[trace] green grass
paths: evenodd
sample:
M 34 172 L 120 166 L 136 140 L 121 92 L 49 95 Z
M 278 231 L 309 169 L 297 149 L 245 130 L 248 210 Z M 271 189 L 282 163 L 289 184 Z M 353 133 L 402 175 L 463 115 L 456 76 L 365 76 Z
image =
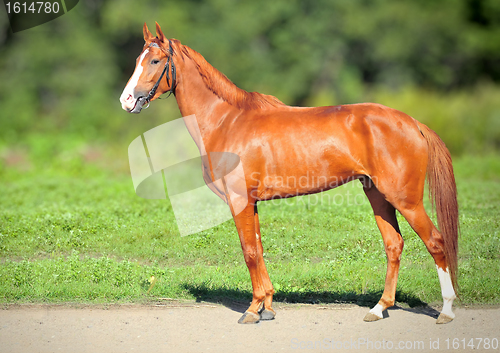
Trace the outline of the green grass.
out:
M 172 209 L 168 200 L 144 200 L 135 195 L 130 177 L 125 172 L 113 173 L 105 168 L 74 162 L 70 169 L 59 166 L 52 168 L 33 167 L 24 173 L 13 167 L 0 167 L 0 302 L 149 302 L 161 297 L 186 299 L 250 301 L 251 285 L 233 221 L 228 221 L 212 229 L 182 238 L 178 234 Z M 369 305 L 378 301 L 384 284 L 386 261 L 382 240 L 372 215 L 371 209 L 358 183 L 351 183 L 343 187 L 330 191 L 318 200 L 316 196 L 261 203 L 259 208 L 265 253 L 269 273 L 277 291 L 275 300 L 287 302 L 350 302 Z M 461 230 L 459 267 L 462 305 L 500 304 L 500 156 L 490 155 L 481 157 L 461 157 L 455 161 L 459 195 Z M 440 288 L 434 264 L 421 241 L 404 220 L 399 217 L 405 243 L 398 286 L 397 301 L 411 305 L 441 302 Z M 149 292 L 151 275 L 158 279 L 155 285 Z

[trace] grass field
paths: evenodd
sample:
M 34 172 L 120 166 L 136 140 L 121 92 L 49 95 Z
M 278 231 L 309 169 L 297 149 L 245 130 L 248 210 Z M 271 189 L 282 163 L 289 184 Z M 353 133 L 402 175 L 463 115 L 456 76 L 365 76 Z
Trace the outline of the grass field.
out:
M 164 297 L 184 299 L 250 301 L 251 285 L 234 224 L 232 220 L 206 231 L 186 237 L 179 237 L 169 200 L 144 200 L 135 195 L 130 177 L 126 172 L 114 172 L 93 164 L 85 165 L 76 162 L 49 168 L 34 167 L 26 168 L 3 166 L 0 170 L 0 301 L 4 303 L 19 302 L 151 302 Z M 328 192 L 322 197 L 313 196 L 260 204 L 259 209 L 267 267 L 277 292 L 275 297 L 277 301 L 314 303 L 348 302 L 369 305 L 377 303 L 384 284 L 386 261 L 382 240 L 367 200 L 357 182 Z M 459 263 L 460 305 L 500 304 L 500 156 L 490 155 L 481 157 L 459 157 L 454 162 L 459 193 L 461 233 Z M 411 306 L 441 302 L 440 288 L 434 264 L 423 243 L 400 216 L 400 223 L 405 241 L 398 287 L 397 301 Z M 158 280 L 151 287 L 151 275 Z

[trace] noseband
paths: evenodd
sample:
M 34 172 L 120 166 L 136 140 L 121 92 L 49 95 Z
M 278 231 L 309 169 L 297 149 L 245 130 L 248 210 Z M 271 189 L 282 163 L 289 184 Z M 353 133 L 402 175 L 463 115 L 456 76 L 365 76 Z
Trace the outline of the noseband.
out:
M 145 101 L 141 103 L 148 103 L 148 106 L 143 109 L 146 109 L 149 105 L 151 99 L 155 94 L 160 83 L 166 72 L 167 84 L 170 80 L 170 76 L 169 71 L 171 71 L 172 77 L 172 81 L 170 87 L 168 96 L 166 98 L 170 97 L 171 93 L 175 95 L 176 81 L 176 68 L 172 58 L 173 54 L 172 44 L 169 38 L 169 48 L 167 57 L 167 61 L 160 76 L 155 84 L 146 97 L 141 99 Z M 159 47 L 157 43 L 151 43 L 150 46 Z M 171 67 L 171 70 L 168 70 L 169 66 Z

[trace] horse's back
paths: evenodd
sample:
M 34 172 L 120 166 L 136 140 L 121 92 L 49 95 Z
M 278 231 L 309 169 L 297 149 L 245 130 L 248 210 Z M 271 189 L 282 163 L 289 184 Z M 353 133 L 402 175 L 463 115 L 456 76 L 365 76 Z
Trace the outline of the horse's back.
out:
M 259 198 L 287 197 L 297 194 L 313 193 L 334 187 L 364 175 L 380 177 L 406 168 L 408 164 L 426 154 L 425 140 L 419 132 L 418 123 L 411 117 L 399 111 L 377 104 L 359 104 L 312 108 L 300 108 L 290 107 L 260 112 L 252 112 L 247 115 L 235 118 L 227 132 L 220 132 L 225 136 L 219 140 L 220 149 L 238 154 L 241 158 L 245 172 L 249 178 L 248 182 L 258 188 Z
M 378 157 L 386 158 L 388 153 L 392 158 L 398 158 L 407 151 L 411 150 L 416 154 L 427 154 L 425 139 L 421 133 L 417 121 L 405 113 L 380 104 L 368 103 L 308 108 L 290 107 L 253 115 L 248 121 L 244 129 L 238 130 L 238 136 L 242 136 L 239 131 L 245 131 L 243 140 L 247 140 L 246 146 L 267 145 L 277 153 L 278 159 L 280 153 L 291 154 L 298 156 L 312 153 L 314 158 L 329 155 L 332 159 L 346 157 L 359 161 L 363 160 L 369 162 Z

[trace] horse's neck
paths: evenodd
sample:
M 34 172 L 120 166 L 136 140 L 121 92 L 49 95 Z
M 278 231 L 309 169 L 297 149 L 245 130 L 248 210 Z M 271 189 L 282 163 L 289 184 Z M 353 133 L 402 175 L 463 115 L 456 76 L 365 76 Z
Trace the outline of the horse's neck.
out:
M 237 110 L 219 97 L 207 87 L 193 61 L 189 58 L 185 58 L 179 71 L 179 83 L 176 89 L 176 99 L 181 113 L 183 117 L 195 115 L 201 137 L 206 144 L 209 143 L 210 137 L 220 124 L 222 119 L 230 114 L 233 110 Z M 193 130 L 192 121 L 189 124 L 185 118 L 186 125 L 190 133 L 196 141 L 197 132 Z
M 195 114 L 198 119 L 209 118 L 208 114 L 211 107 L 218 104 L 220 100 L 217 96 L 206 87 L 196 67 L 187 59 L 182 68 L 179 76 L 180 80 L 176 88 L 176 98 L 180 111 L 183 116 L 187 116 Z

